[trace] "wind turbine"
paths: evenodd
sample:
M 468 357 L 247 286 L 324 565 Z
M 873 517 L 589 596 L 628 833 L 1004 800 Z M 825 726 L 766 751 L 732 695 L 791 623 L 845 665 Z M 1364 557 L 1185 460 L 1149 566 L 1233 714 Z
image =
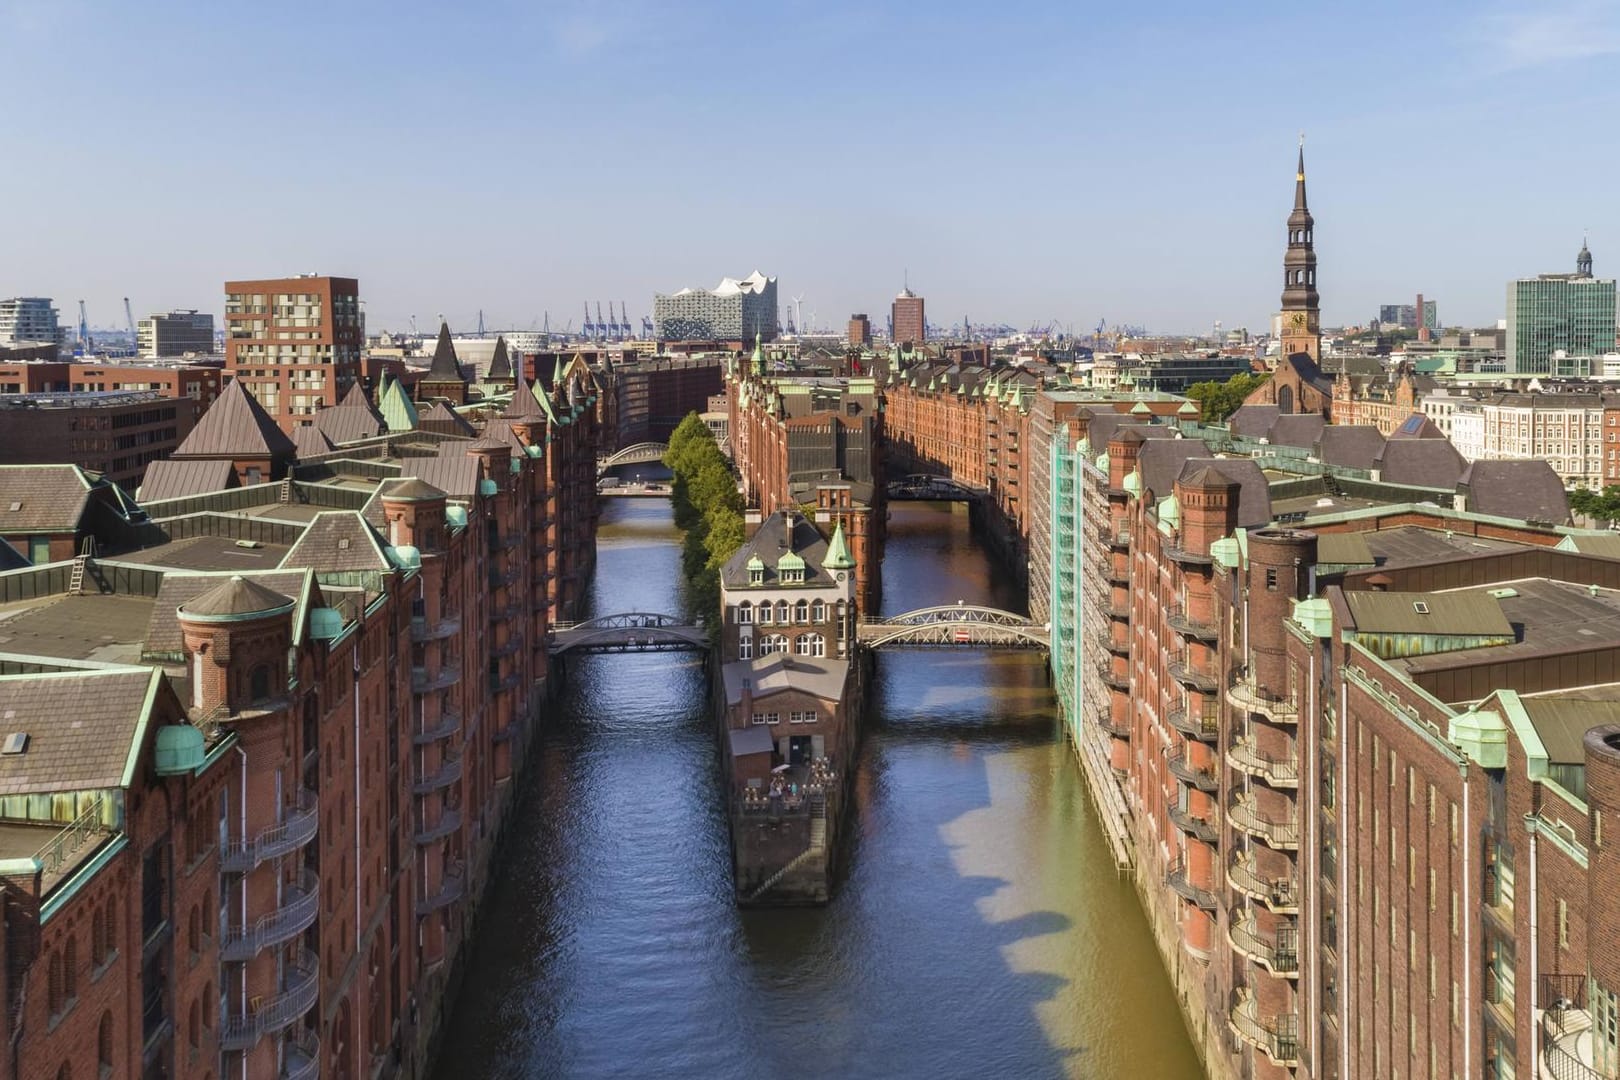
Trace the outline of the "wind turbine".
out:
M 795 309 L 794 321 L 797 334 L 803 336 L 805 332 L 805 328 L 802 319 L 802 301 L 805 297 L 801 294 L 792 298 Z

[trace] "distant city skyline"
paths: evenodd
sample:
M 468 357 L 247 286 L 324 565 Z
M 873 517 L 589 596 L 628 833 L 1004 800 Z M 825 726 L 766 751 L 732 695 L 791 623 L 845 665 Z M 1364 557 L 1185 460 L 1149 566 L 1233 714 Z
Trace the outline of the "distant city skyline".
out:
M 428 330 L 442 312 L 457 332 L 488 327 L 579 326 L 582 303 L 625 304 L 638 327 L 655 294 L 761 271 L 781 280 L 785 323 L 795 295 L 820 327 L 837 332 L 853 312 L 885 312 L 908 278 L 935 322 L 1052 323 L 1088 333 L 1101 318 L 1169 333 L 1268 327 L 1277 308 L 1297 130 L 1305 127 L 1324 325 L 1366 324 L 1382 305 L 1424 293 L 1449 325 L 1488 325 L 1503 317 L 1509 280 L 1572 268 L 1584 235 L 1603 278 L 1620 269 L 1620 216 L 1606 187 L 1620 151 L 1589 133 L 1620 95 L 1606 74 L 1620 48 L 1620 5 L 1610 0 L 1558 0 L 1528 13 L 1505 4 L 1361 5 L 1341 10 L 1174 4 L 1153 14 L 1031 2 L 993 9 L 946 1 L 922 16 L 899 5 L 752 6 L 566 0 L 533 12 L 506 5 L 446 15 L 437 5 L 301 5 L 199 16 L 184 6 L 0 1 L 10 40 L 0 89 L 35 106 L 12 118 L 12 145 L 26 156 L 0 176 L 0 204 L 10 207 L 0 295 L 51 295 L 71 326 L 83 297 L 93 326 L 122 326 L 125 295 L 139 314 L 185 307 L 221 314 L 226 280 L 313 272 L 359 278 L 370 330 Z M 950 79 L 918 76 L 891 55 L 898 41 L 949 70 Z M 244 91 L 243 73 L 274 65 L 275 92 Z M 1526 148 L 1581 146 L 1577 165 Z

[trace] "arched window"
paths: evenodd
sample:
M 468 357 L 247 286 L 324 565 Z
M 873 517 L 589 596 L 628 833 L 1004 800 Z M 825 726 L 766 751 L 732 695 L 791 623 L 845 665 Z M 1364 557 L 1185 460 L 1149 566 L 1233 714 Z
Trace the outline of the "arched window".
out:
M 753 606 L 751 602 L 745 601 L 737 607 L 737 620 L 739 624 L 748 624 L 753 622 Z
M 105 941 L 106 934 L 104 909 L 98 907 L 93 914 L 91 923 L 92 937 L 91 959 L 93 964 L 99 965 L 106 952 Z
M 113 1018 L 110 1010 L 103 1013 L 98 1027 L 98 1064 L 101 1071 L 109 1076 L 113 1066 L 114 1039 Z
M 758 622 L 762 624 L 769 624 L 773 622 L 773 610 L 772 605 L 768 602 L 763 602 L 759 605 L 758 612 Z
M 47 992 L 49 1013 L 54 1016 L 61 1013 L 64 999 L 62 965 L 62 959 L 60 953 L 53 953 L 50 958 L 48 968 L 48 983 Z
M 63 974 L 63 986 L 65 998 L 70 1001 L 76 997 L 77 984 L 76 939 L 70 936 L 65 942 L 64 947 Z
M 784 635 L 774 634 L 762 637 L 759 644 L 759 653 L 761 657 L 780 652 L 786 652 L 788 648 L 788 640 Z
M 815 633 L 799 635 L 795 641 L 795 651 L 798 655 L 821 657 L 826 656 L 826 642 L 823 636 Z
M 194 904 L 188 916 L 187 940 L 189 949 L 194 960 L 201 950 L 201 916 L 200 909 Z
M 777 602 L 776 609 L 776 618 L 777 622 L 784 625 L 789 623 L 790 619 L 788 602 L 784 600 Z
M 249 698 L 255 702 L 262 701 L 271 697 L 271 669 L 269 665 L 260 665 L 252 669 L 250 676 L 250 687 Z
M 211 1030 L 214 1026 L 214 992 L 210 981 L 205 987 L 202 998 L 203 1014 L 203 1025 L 205 1030 Z
M 795 622 L 799 624 L 806 624 L 809 620 L 809 605 L 808 601 L 801 599 L 795 604 Z
M 116 952 L 119 946 L 120 938 L 118 912 L 118 900 L 116 896 L 109 896 L 106 908 L 106 928 L 104 932 L 106 951 L 103 957 L 103 962 L 109 961 Z
M 188 1044 L 192 1050 L 199 1050 L 201 1043 L 201 1009 L 199 1001 L 193 1000 L 189 1009 L 187 1025 L 187 1034 Z
M 822 601 L 818 600 L 812 606 L 811 620 L 816 623 L 823 623 L 826 619 L 826 604 Z

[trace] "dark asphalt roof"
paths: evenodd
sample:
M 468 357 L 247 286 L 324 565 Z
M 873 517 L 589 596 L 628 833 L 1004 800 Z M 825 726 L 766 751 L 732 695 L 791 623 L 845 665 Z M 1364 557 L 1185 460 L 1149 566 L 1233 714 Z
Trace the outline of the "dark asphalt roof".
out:
M 1388 440 L 1379 453 L 1376 464 L 1383 482 L 1404 485 L 1454 490 L 1467 463 L 1448 440 L 1413 437 Z
M 1585 764 L 1584 735 L 1593 727 L 1620 722 L 1620 701 L 1562 697 L 1521 697 L 1521 702 L 1547 753 L 1548 761 L 1555 764 Z
M 1318 414 L 1287 414 L 1277 417 L 1266 437 L 1273 444 L 1308 449 L 1313 448 L 1327 424 L 1325 418 Z
M 1316 445 L 1316 456 L 1323 462 L 1331 465 L 1368 471 L 1376 467 L 1376 460 L 1386 441 L 1377 428 L 1371 425 L 1327 425 L 1320 432 Z
M 1505 517 L 1565 524 L 1570 520 L 1568 497 L 1562 481 L 1549 463 L 1541 459 L 1477 461 L 1467 465 L 1458 483 L 1458 492 L 1466 497 L 1469 511 Z
M 1231 435 L 1254 439 L 1264 438 L 1281 413 L 1278 406 L 1262 404 L 1244 404 L 1233 412 L 1228 419 L 1228 427 Z

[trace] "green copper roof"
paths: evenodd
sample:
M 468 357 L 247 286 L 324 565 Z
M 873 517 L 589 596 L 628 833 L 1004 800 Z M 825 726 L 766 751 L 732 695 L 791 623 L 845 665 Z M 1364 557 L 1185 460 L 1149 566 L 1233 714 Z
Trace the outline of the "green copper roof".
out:
M 835 530 L 829 543 L 826 556 L 824 560 L 824 567 L 830 570 L 842 570 L 853 569 L 855 564 L 849 552 L 841 522 L 835 525 Z
M 391 380 L 381 398 L 379 409 L 390 433 L 394 433 L 415 430 L 419 427 L 419 417 L 414 404 L 406 393 L 402 384 L 396 380 Z
M 777 563 L 777 572 L 804 571 L 806 564 L 802 557 L 790 550 L 780 556 Z
M 1453 717 L 1449 723 L 1448 739 L 1483 768 L 1505 768 L 1507 763 L 1507 726 L 1499 715 L 1492 711 L 1468 711 Z

